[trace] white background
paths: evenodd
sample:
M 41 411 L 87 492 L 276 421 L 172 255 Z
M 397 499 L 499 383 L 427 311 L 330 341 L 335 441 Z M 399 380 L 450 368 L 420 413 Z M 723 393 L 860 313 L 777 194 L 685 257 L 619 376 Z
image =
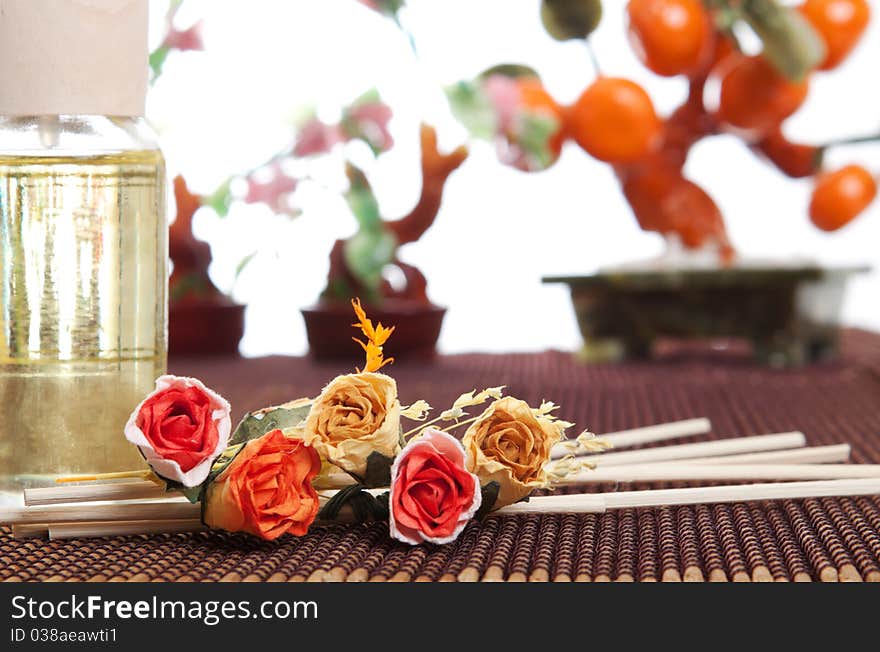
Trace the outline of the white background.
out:
M 396 111 L 391 127 L 398 145 L 367 168 L 385 216 L 397 218 L 409 211 L 419 194 L 417 131 L 420 119 L 437 125 L 444 146 L 459 145 L 466 135 L 450 115 L 441 88 L 500 62 L 523 62 L 537 69 L 556 99 L 572 103 L 595 76 L 582 43 L 558 43 L 545 34 L 538 18 L 538 0 L 410 0 L 401 19 L 414 36 L 420 57 L 416 61 L 405 38 L 391 23 L 352 0 L 187 0 L 179 16 L 181 26 L 203 17 L 206 52 L 172 54 L 149 99 L 148 116 L 159 131 L 172 173 L 183 172 L 196 192 L 210 193 L 221 181 L 266 159 L 292 138 L 293 126 L 310 105 L 331 120 L 343 105 L 375 85 Z M 440 344 L 442 351 L 503 351 L 577 347 L 579 336 L 565 289 L 540 283 L 541 275 L 590 272 L 604 266 L 660 255 L 664 245 L 658 236 L 639 231 L 608 168 L 569 144 L 557 164 L 544 173 L 528 174 L 501 166 L 489 144 L 476 144 L 465 164 L 451 177 L 439 219 L 422 241 L 403 248 L 402 257 L 427 273 L 431 299 L 449 308 Z M 296 219 L 272 215 L 267 207 L 236 205 L 225 220 L 203 207 L 196 218 L 196 233 L 212 244 L 215 260 L 210 272 L 218 286 L 249 306 L 243 354 L 304 353 L 307 342 L 298 309 L 314 302 L 325 281 L 328 252 L 334 240 L 352 233 L 356 225 L 337 191 L 307 185 L 299 197 L 306 211 Z M 753 156 L 739 141 L 725 135 L 698 144 L 688 162 L 687 173 L 709 190 L 723 208 L 734 243 L 745 257 L 785 259 L 806 258 L 831 263 L 868 263 L 880 269 L 880 201 L 852 225 L 833 235 L 818 232 L 806 219 L 810 182 L 788 180 Z M 849 61 L 834 73 L 814 76 L 809 101 L 785 126 L 790 138 L 814 142 L 880 131 L 880 17 Z M 661 114 L 671 111 L 684 97 L 684 81 L 657 78 L 640 65 L 626 41 L 622 0 L 606 0 L 604 20 L 593 41 L 605 74 L 631 78 L 646 86 Z M 845 309 L 845 322 L 880 330 L 880 270 L 853 282 Z M 880 147 L 864 146 L 833 151 L 831 166 L 860 161 L 880 173 Z M 153 35 L 158 38 L 165 1 L 153 0 Z M 236 263 L 253 251 L 260 252 L 234 283 Z M 334 187 L 338 175 L 326 175 Z

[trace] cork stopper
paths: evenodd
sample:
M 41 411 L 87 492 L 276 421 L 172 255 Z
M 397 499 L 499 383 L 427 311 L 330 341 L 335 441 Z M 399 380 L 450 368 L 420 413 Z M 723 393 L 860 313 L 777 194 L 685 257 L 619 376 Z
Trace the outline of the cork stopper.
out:
M 77 114 L 81 115 L 142 116 L 144 112 L 148 70 L 148 0 L 0 0 L 0 115 L 16 116 Z

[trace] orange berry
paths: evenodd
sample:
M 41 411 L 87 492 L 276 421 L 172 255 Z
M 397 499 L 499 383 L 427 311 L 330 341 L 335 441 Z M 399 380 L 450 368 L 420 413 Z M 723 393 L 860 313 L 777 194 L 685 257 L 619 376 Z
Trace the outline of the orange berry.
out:
M 568 131 L 577 143 L 591 155 L 602 161 L 616 163 L 634 162 L 644 157 L 656 146 L 662 135 L 662 123 L 657 115 L 650 97 L 641 86 L 627 79 L 602 77 L 587 88 L 570 110 L 568 116 Z
M 878 190 L 876 181 L 869 171 L 859 165 L 849 165 L 836 171 L 820 175 L 816 181 L 809 208 L 810 220 L 819 228 L 826 231 L 832 231 L 842 228 L 866 209 L 876 197 Z
M 801 106 L 807 97 L 809 87 L 807 81 L 793 82 L 785 78 L 762 56 L 742 57 L 733 63 L 723 76 L 718 111 L 718 117 L 728 125 L 762 134 L 774 129 Z
M 652 71 L 662 76 L 691 75 L 700 71 L 712 56 L 715 35 L 710 16 L 700 0 L 630 0 L 627 9 L 630 41 L 642 62 Z
M 851 52 L 862 37 L 870 20 L 871 12 L 867 0 L 807 0 L 799 9 L 816 30 L 824 41 L 827 49 L 826 57 L 820 66 L 820 70 L 829 70 L 838 66 Z

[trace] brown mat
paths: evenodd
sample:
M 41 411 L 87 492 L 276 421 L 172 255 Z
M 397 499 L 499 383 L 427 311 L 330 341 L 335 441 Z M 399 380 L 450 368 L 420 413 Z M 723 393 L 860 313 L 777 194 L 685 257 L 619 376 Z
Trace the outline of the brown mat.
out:
M 8 529 L 0 530 L 0 579 L 11 581 L 53 580 L 144 581 L 462 580 L 805 580 L 880 580 L 880 498 L 870 497 L 616 511 L 600 515 L 558 515 L 491 518 L 468 527 L 457 542 L 443 547 L 410 547 L 390 540 L 384 524 L 322 527 L 302 538 L 266 543 L 245 536 L 211 533 L 53 542 L 12 539 Z M 712 418 L 715 438 L 802 429 L 812 444 L 852 443 L 854 462 L 880 463 L 880 336 L 856 331 L 845 334 L 845 357 L 840 363 L 790 372 L 763 369 L 736 355 L 669 354 L 658 362 L 594 367 L 579 366 L 567 353 L 447 356 L 430 365 L 398 364 L 388 370 L 397 378 L 403 403 L 423 397 L 436 406 L 446 406 L 462 391 L 505 383 L 510 393 L 534 403 L 545 397 L 563 405 L 559 416 L 601 432 L 698 416 Z M 198 376 L 225 395 L 238 413 L 316 392 L 336 373 L 350 371 L 342 365 L 315 365 L 303 359 L 275 357 L 249 360 L 179 360 L 172 363 L 173 372 Z

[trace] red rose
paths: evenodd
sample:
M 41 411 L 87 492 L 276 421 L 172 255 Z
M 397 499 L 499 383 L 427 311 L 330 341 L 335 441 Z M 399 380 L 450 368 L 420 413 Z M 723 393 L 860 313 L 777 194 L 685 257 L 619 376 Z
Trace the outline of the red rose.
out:
M 391 536 L 401 541 L 414 545 L 424 542 L 442 544 L 454 541 L 482 504 L 478 477 L 466 470 L 464 449 L 454 437 L 437 429 L 427 428 L 416 438 L 410 441 L 398 455 L 392 467 L 389 499 Z
M 195 379 L 165 375 L 156 380 L 156 388 L 134 411 L 125 427 L 125 435 L 128 440 L 137 445 L 154 471 L 161 477 L 178 482 L 188 487 L 199 486 L 208 475 L 214 459 L 226 448 L 231 428 L 230 407 L 227 401 Z
M 286 533 L 302 537 L 315 519 L 319 508 L 319 498 L 311 482 L 321 469 L 321 460 L 315 449 L 298 439 L 286 437 L 281 430 L 276 429 L 246 444 L 230 464 L 207 488 L 204 500 L 204 521 L 207 526 L 234 532 L 247 532 L 268 540 L 273 540 Z

